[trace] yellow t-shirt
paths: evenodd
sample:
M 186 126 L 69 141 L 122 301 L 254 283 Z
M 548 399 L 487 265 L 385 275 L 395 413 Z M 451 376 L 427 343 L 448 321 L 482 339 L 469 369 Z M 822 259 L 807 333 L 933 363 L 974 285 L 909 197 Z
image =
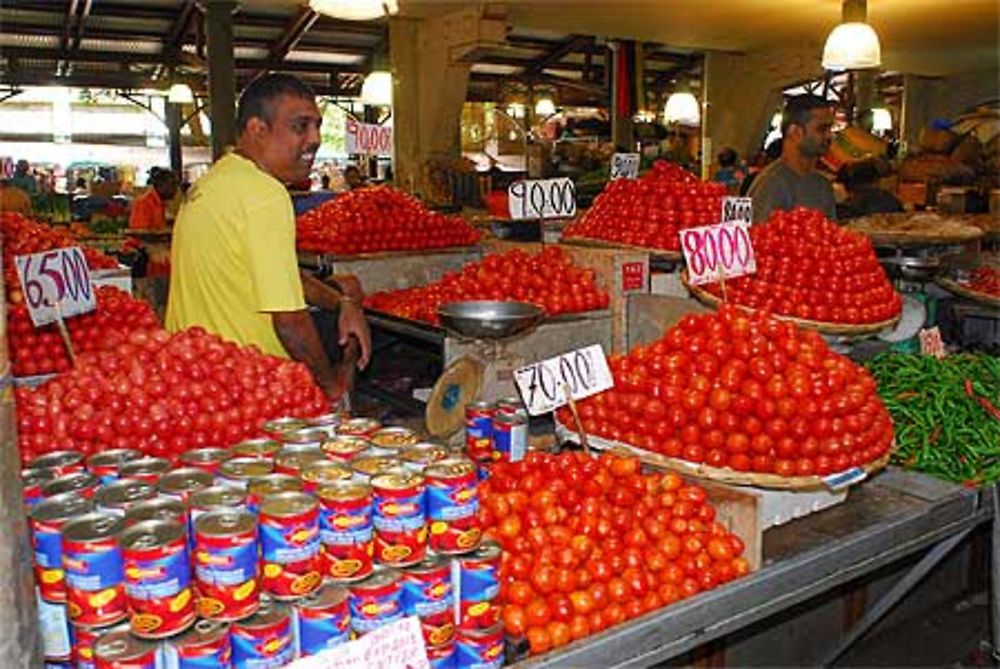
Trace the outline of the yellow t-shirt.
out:
M 232 152 L 218 161 L 190 190 L 179 212 L 174 229 L 171 253 L 171 277 L 166 322 L 167 329 L 174 331 L 197 325 L 239 344 L 254 344 L 267 354 L 289 357 L 274 331 L 270 313 L 306 309 L 295 249 L 295 219 L 290 197 L 281 183 L 261 170 L 252 162 Z

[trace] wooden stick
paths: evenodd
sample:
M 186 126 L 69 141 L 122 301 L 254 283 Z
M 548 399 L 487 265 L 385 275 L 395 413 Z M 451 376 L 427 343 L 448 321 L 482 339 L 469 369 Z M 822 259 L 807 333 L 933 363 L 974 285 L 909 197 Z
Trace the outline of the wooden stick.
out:
M 727 292 L 726 287 L 725 274 L 723 270 L 721 262 L 717 263 L 717 272 L 721 287 L 722 299 L 723 303 L 727 303 Z
M 564 395 L 567 399 L 570 411 L 574 419 L 581 444 L 587 453 L 591 455 L 591 450 L 588 442 L 586 433 L 584 429 L 574 400 L 565 383 L 561 383 Z
M 55 306 L 57 315 L 56 324 L 68 353 L 71 367 L 75 367 L 75 355 L 71 339 L 61 311 L 61 308 L 57 302 Z

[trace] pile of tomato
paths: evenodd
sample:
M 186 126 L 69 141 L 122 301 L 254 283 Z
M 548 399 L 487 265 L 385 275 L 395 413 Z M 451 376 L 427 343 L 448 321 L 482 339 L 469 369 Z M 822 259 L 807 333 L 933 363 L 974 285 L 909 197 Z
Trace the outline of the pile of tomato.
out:
M 318 416 L 329 407 L 304 364 L 261 354 L 255 347 L 241 347 L 195 327 L 175 334 L 159 329 L 135 329 L 111 349 L 79 355 L 74 368 L 37 388 L 16 389 L 19 446 L 24 463 L 41 453 L 74 448 L 87 454 L 111 448 L 136 448 L 149 455 L 171 458 L 188 449 L 205 446 L 225 446 L 258 434 L 263 421 L 287 415 Z
M 993 268 L 984 266 L 971 271 L 968 280 L 960 284 L 968 289 L 996 297 L 1000 297 L 1000 271 Z
M 157 317 L 147 302 L 134 298 L 129 294 L 113 286 L 102 286 L 95 289 L 97 306 L 94 311 L 65 320 L 75 354 L 112 349 L 124 342 L 128 334 L 134 330 L 156 328 L 158 324 Z M 67 371 L 70 367 L 70 358 L 55 323 L 37 328 L 32 324 L 26 304 L 14 304 L 8 310 L 8 331 L 13 373 L 17 376 L 29 376 Z
M 727 300 L 741 305 L 768 310 L 776 314 L 825 323 L 863 324 L 884 322 L 898 316 L 902 307 L 901 297 L 894 290 L 878 260 L 870 240 L 863 234 L 842 228 L 814 209 L 797 208 L 791 211 L 776 210 L 764 224 L 751 226 L 750 235 L 756 260 L 756 273 L 727 280 Z M 708 291 L 721 297 L 721 284 L 713 283 L 705 286 Z
M 657 161 L 650 170 L 638 179 L 620 179 L 609 182 L 584 215 L 563 232 L 566 238 L 586 238 L 670 251 L 680 251 L 678 230 L 717 223 L 720 219 L 722 198 L 728 192 L 722 183 L 704 182 L 677 165 L 664 161 Z
M 744 472 L 773 473 L 782 476 L 827 475 L 871 462 L 886 454 L 893 441 L 893 427 L 888 411 L 876 393 L 876 383 L 866 369 L 830 349 L 819 333 L 805 330 L 790 322 L 776 320 L 761 310 L 750 316 L 732 305 L 724 305 L 714 314 L 687 314 L 658 341 L 609 359 L 615 388 L 579 402 L 579 413 L 586 432 L 687 461 Z M 565 425 L 573 425 L 569 412 L 562 408 L 558 416 Z
M 387 251 L 433 249 L 469 245 L 479 242 L 480 234 L 460 216 L 450 216 L 429 210 L 416 198 L 400 190 L 385 185 L 358 189 L 344 193 L 300 216 L 297 221 L 297 247 L 304 251 L 347 255 Z
M 546 246 L 539 254 L 532 255 L 517 249 L 500 254 L 488 255 L 481 261 L 468 264 L 460 271 L 447 273 L 439 281 L 424 286 L 372 294 L 365 299 L 365 307 L 404 318 L 439 324 L 438 307 L 445 303 L 478 300 L 517 301 L 535 304 L 543 308 L 548 315 L 588 311 L 606 308 L 609 303 L 609 295 L 597 286 L 594 270 L 575 267 L 568 255 L 557 246 Z
M 742 540 L 720 523 L 704 489 L 670 473 L 641 473 L 638 460 L 606 454 L 594 459 L 579 451 L 554 455 L 533 451 L 520 463 L 498 462 L 481 488 L 481 518 L 487 533 L 498 540 L 504 548 L 499 569 L 502 616 L 507 633 L 515 637 L 527 636 L 532 654 L 543 653 L 745 575 L 749 570 Z

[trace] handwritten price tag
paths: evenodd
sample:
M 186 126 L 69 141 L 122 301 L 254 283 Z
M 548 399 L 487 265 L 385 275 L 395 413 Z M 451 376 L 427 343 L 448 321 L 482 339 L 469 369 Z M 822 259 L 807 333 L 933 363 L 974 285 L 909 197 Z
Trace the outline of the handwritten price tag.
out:
M 612 157 L 610 172 L 610 179 L 615 180 L 621 178 L 637 178 L 640 164 L 640 153 L 615 153 Z
M 696 285 L 718 281 L 720 277 L 729 278 L 756 272 L 755 258 L 749 232 L 749 224 L 744 222 L 731 222 L 680 230 L 680 240 L 687 267 L 689 283 Z
M 380 156 L 391 156 L 393 147 L 393 132 L 391 126 L 361 123 L 352 118 L 347 118 L 345 125 L 345 149 L 348 154 L 358 154 Z
M 722 203 L 721 223 L 731 222 L 742 222 L 749 225 L 753 223 L 752 208 L 752 199 L 748 197 L 724 197 Z
M 37 327 L 68 317 L 92 311 L 96 308 L 96 299 L 86 258 L 79 247 L 68 247 L 30 255 L 16 256 L 15 261 L 21 286 L 32 322 Z
M 568 178 L 560 178 L 540 180 L 522 180 L 513 182 L 508 189 L 508 208 L 511 218 L 515 220 L 554 218 L 570 218 L 576 215 L 576 192 L 574 183 Z
M 409 616 L 368 633 L 362 637 L 311 656 L 299 659 L 287 665 L 287 669 L 399 669 L 405 667 L 412 669 L 430 669 L 419 620 L 414 616 Z
M 530 415 L 538 415 L 552 411 L 568 403 L 566 390 L 575 401 L 593 395 L 613 387 L 613 379 L 603 350 L 600 345 L 596 344 L 514 370 L 514 380 Z

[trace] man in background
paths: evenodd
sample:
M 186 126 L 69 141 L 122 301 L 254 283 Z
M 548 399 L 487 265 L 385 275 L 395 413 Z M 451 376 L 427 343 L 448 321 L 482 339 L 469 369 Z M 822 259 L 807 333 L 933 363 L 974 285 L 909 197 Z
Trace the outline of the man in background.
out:
M 133 202 L 129 219 L 129 229 L 142 230 L 158 230 L 165 229 L 167 225 L 165 213 L 169 202 L 175 197 L 178 189 L 178 179 L 172 170 L 155 167 L 151 171 L 149 181 L 150 188 L 147 192 Z
M 14 173 L 10 180 L 11 185 L 27 193 L 29 197 L 37 193 L 38 189 L 37 181 L 35 177 L 31 172 L 30 165 L 26 159 L 20 159 L 16 164 Z

